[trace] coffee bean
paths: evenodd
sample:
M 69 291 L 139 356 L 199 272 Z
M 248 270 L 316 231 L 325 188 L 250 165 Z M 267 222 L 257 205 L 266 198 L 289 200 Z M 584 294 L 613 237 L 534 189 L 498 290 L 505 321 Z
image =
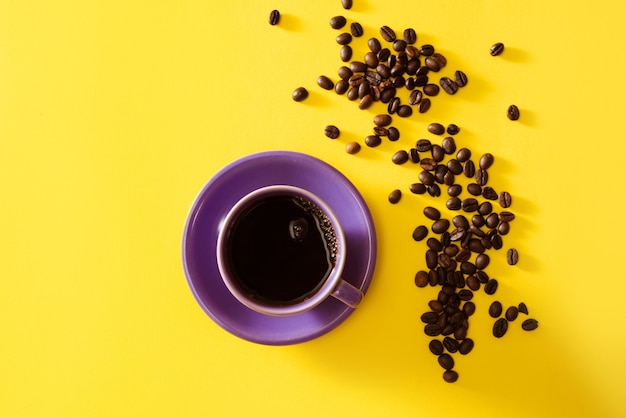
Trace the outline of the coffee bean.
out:
M 425 95 L 433 97 L 438 95 L 440 90 L 439 88 L 440 87 L 435 84 L 429 83 L 431 84 L 426 84 L 423 89 Z
M 478 255 L 475 261 L 476 267 L 476 268 L 480 270 L 484 270 L 489 264 L 490 263 L 490 259 L 488 255 L 483 253 Z
M 501 302 L 497 301 L 493 301 L 495 302 L 492 302 L 489 308 L 489 315 L 494 318 L 498 318 L 502 313 L 503 309 Z
M 510 265 L 514 265 L 518 263 L 519 255 L 518 256 L 518 251 L 514 248 L 510 248 L 507 252 L 507 263 Z
M 395 64 L 395 57 L 394 55 L 392 59 L 391 51 L 387 48 L 382 48 L 377 54 L 377 56 L 380 62 L 386 62 L 388 63 L 388 67 L 393 67 Z
M 393 154 L 392 158 L 392 162 L 395 164 L 400 165 L 406 163 L 409 159 L 409 154 L 404 150 L 400 150 Z
M 369 48 L 372 52 L 376 54 L 380 52 L 382 48 L 382 47 L 379 40 L 376 38 L 370 38 L 367 43 Z
M 421 321 L 425 323 L 428 323 L 433 324 L 438 322 L 439 316 L 436 312 L 427 312 L 421 315 Z
M 466 86 L 468 81 L 467 77 L 465 73 L 459 70 L 457 70 L 454 75 L 455 79 L 455 82 L 458 87 L 462 87 Z
M 380 29 L 380 33 L 383 39 L 388 42 L 392 42 L 396 40 L 396 35 L 394 31 L 388 26 L 382 26 Z
M 415 241 L 420 241 L 424 239 L 428 234 L 428 229 L 425 225 L 421 225 L 417 227 L 414 229 L 412 236 Z
M 446 231 L 449 227 L 450 222 L 446 219 L 440 219 L 436 221 L 435 221 L 431 227 L 431 230 L 435 233 L 440 234 Z
M 280 12 L 277 10 L 272 10 L 269 16 L 269 21 L 270 25 L 276 25 L 279 23 L 280 19 Z
M 323 76 L 319 76 L 317 80 L 317 84 L 324 89 L 329 90 L 333 89 L 334 85 L 334 83 L 327 76 L 321 75 Z
M 432 134 L 436 135 L 440 135 L 444 133 L 445 129 L 443 125 L 439 123 L 432 123 L 428 125 L 428 131 Z
M 486 201 L 480 204 L 478 208 L 478 212 L 481 216 L 485 216 L 489 215 L 492 211 L 492 205 L 490 202 Z M 483 222 L 483 226 L 484 224 L 486 222 Z
M 503 191 L 498 196 L 498 202 L 502 208 L 507 208 L 511 206 L 512 202 L 512 197 L 509 192 Z
M 441 190 L 438 184 L 430 184 L 427 189 L 429 195 L 433 197 L 437 197 L 441 195 Z
M 374 117 L 373 121 L 376 126 L 386 126 L 390 125 L 392 121 L 392 117 L 386 114 L 379 114 Z
M 480 169 L 484 169 L 485 170 L 489 168 L 490 168 L 494 161 L 494 156 L 490 153 L 485 153 L 480 157 L 479 161 L 479 165 Z
M 332 139 L 336 139 L 340 136 L 340 131 L 336 126 L 332 125 L 328 125 L 327 127 L 326 125 L 324 132 L 327 137 Z
M 446 370 L 443 374 L 443 380 L 448 383 L 453 383 L 457 381 L 459 376 L 457 371 L 452 370 Z
M 441 341 L 436 339 L 434 339 L 429 342 L 429 349 L 433 354 L 438 356 L 444 353 L 444 347 Z
M 461 200 L 457 197 L 450 197 L 446 202 L 446 207 L 450 210 L 457 210 L 461 209 Z
M 498 216 L 501 222 L 510 222 L 514 220 L 515 219 L 515 215 L 511 212 L 507 211 L 501 211 Z
M 415 285 L 418 287 L 425 287 L 429 282 L 429 278 L 428 274 L 424 271 L 418 271 L 415 276 Z
M 458 86 L 454 81 L 447 77 L 441 77 L 440 80 L 440 84 L 443 90 L 447 93 L 451 95 L 455 94 L 457 91 L 459 87 Z
M 353 4 L 353 1 L 351 0 L 341 0 L 342 7 L 345 9 L 351 9 Z
M 522 323 L 522 329 L 527 330 L 525 331 L 530 331 L 534 330 L 538 328 L 538 321 L 535 319 L 530 318 L 525 320 Z
M 346 93 L 350 87 L 348 81 L 344 80 L 339 80 L 335 85 L 335 92 L 340 95 Z
M 471 183 L 467 185 L 467 192 L 474 196 L 480 196 L 482 192 L 482 188 L 479 184 L 475 183 Z
M 346 32 L 342 33 L 336 37 L 336 42 L 341 45 L 345 45 L 349 44 L 352 40 L 352 35 L 349 33 Z
M 452 155 L 456 150 L 456 144 L 454 139 L 450 136 L 444 138 L 441 145 L 446 155 Z M 453 160 L 457 162 L 459 161 L 457 160 Z M 460 174 L 460 172 L 458 173 L 454 173 L 456 174 Z
M 419 90 L 413 90 L 409 96 L 408 101 L 410 105 L 415 105 L 419 104 L 422 99 L 422 92 Z
M 406 48 L 407 44 L 404 40 L 398 39 L 396 39 L 393 43 L 393 47 L 394 51 L 399 52 L 403 52 Z M 398 57 L 399 60 L 401 56 L 401 55 L 399 54 Z
M 359 152 L 361 148 L 360 144 L 356 142 L 351 142 L 346 145 L 346 152 L 349 154 L 355 154 Z
M 356 61 L 351 61 L 349 65 L 350 70 L 356 75 L 358 73 L 363 73 L 367 71 L 368 67 L 364 62 Z
M 506 311 L 505 314 L 505 318 L 509 321 L 513 321 L 517 318 L 518 314 L 518 308 L 514 306 L 510 306 Z
M 426 113 L 429 109 L 431 105 L 431 103 L 430 99 L 426 98 L 423 98 L 419 104 L 418 107 L 419 105 L 418 109 L 419 113 Z
M 520 302 L 518 306 L 518 311 L 521 313 L 528 315 L 528 309 L 525 303 L 521 302 Z
M 452 197 L 456 197 L 460 195 L 462 191 L 462 186 L 458 184 L 453 184 L 449 186 L 447 191 L 448 195 Z M 451 172 L 453 170 L 450 170 L 450 164 L 448 164 L 448 167 Z
M 419 139 L 416 143 L 416 148 L 421 152 L 426 152 L 431 150 L 432 148 L 432 144 L 430 140 L 426 139 Z
M 454 353 L 458 351 L 459 349 L 459 342 L 453 338 L 452 338 L 448 336 L 444 338 L 443 343 L 444 348 L 450 353 Z
M 514 121 L 519 119 L 520 115 L 520 113 L 519 108 L 515 105 L 510 105 L 508 109 L 507 110 L 507 116 L 510 120 Z
M 446 130 L 449 135 L 455 135 L 459 133 L 460 132 L 460 128 L 455 124 L 449 124 Z
M 466 339 L 462 340 L 459 346 L 458 352 L 463 355 L 465 355 L 472 351 L 474 347 L 474 342 L 473 340 L 469 338 L 464 338 Z
M 429 206 L 428 206 L 423 209 L 423 211 L 424 215 L 429 219 L 433 220 L 435 221 L 440 219 L 441 214 L 439 210 L 433 207 Z
M 395 204 L 399 202 L 402 196 L 402 192 L 398 189 L 395 189 L 389 194 L 388 199 L 390 203 Z
M 493 56 L 497 56 L 501 54 L 504 50 L 504 44 L 499 42 L 497 43 L 496 43 L 490 47 L 490 54 Z
M 343 16 L 335 16 L 330 19 L 330 26 L 334 29 L 340 29 L 344 27 L 346 25 L 347 21 L 345 17 Z
M 420 47 L 420 54 L 425 56 L 429 56 L 433 55 L 435 50 L 434 47 L 430 44 L 425 44 Z
M 445 153 L 441 147 L 441 146 L 437 144 L 433 144 L 431 150 L 432 157 L 434 161 L 439 162 L 443 161 L 445 157 Z M 444 167 L 447 171 L 447 167 L 444 165 L 441 166 Z
M 440 313 L 443 311 L 444 307 L 442 303 L 440 301 L 436 300 L 430 300 L 428 304 L 432 311 L 435 312 Z
M 418 177 L 421 182 L 426 185 L 429 186 L 433 185 L 435 179 L 433 174 L 426 170 L 424 170 L 418 174 Z M 422 164 L 424 160 L 423 160 L 419 162 Z M 429 192 L 430 194 L 430 189 Z
M 401 104 L 400 99 L 399 97 L 394 97 L 389 103 L 387 109 L 387 110 L 390 115 L 396 113 L 397 113 L 398 110 Z
M 451 370 L 454 366 L 454 362 L 453 357 L 446 353 L 443 354 L 439 355 L 438 360 L 438 364 L 439 362 L 440 366 L 447 370 Z
M 292 94 L 292 99 L 297 102 L 300 102 L 305 100 L 308 96 L 308 91 L 303 87 L 298 87 Z
M 425 74 L 419 74 L 422 68 L 426 68 L 427 70 L 427 67 L 420 67 L 416 73 L 416 76 L 414 82 L 415 87 L 423 87 L 427 85 L 429 80 L 427 75 Z
M 496 338 L 500 338 L 504 336 L 506 334 L 508 327 L 508 323 L 506 319 L 504 318 L 500 318 L 495 321 L 493 328 L 493 334 Z
M 476 199 L 472 198 L 467 198 L 462 201 L 462 209 L 466 212 L 472 212 L 477 210 L 478 206 L 478 202 Z
M 459 228 L 466 230 L 469 228 L 469 223 L 466 217 L 462 215 L 457 215 L 452 219 L 453 225 Z
M 468 301 L 472 299 L 473 297 L 473 293 L 471 290 L 465 289 L 461 289 L 458 294 L 460 299 L 464 301 Z
M 424 333 L 429 336 L 433 336 L 433 337 L 441 334 L 442 330 L 440 326 L 436 324 L 426 324 L 424 328 Z
M 369 108 L 373 103 L 374 99 L 373 101 L 373 96 L 368 94 L 362 98 L 361 99 L 359 103 L 359 108 L 362 110 Z
M 410 191 L 415 194 L 424 194 L 426 191 L 426 186 L 422 183 L 414 183 L 409 186 Z
M 471 160 L 467 160 L 464 164 L 464 175 L 469 178 L 471 178 L 475 176 L 475 166 L 473 161 Z
M 475 313 L 476 309 L 476 305 L 472 302 L 470 301 L 468 301 L 463 304 L 462 311 L 465 315 L 467 317 L 471 316 Z
M 413 44 L 417 41 L 417 36 L 416 31 L 412 28 L 406 28 L 403 33 L 403 37 L 404 41 L 408 44 Z
M 357 22 L 353 22 L 350 26 L 350 29 L 352 36 L 357 37 L 361 37 L 363 34 L 364 33 L 363 28 L 361 24 Z
M 498 285 L 498 281 L 497 280 L 492 278 L 492 279 L 487 280 L 489 281 L 485 284 L 484 290 L 486 294 L 493 295 L 497 290 Z
M 440 69 L 446 66 L 447 64 L 447 59 L 441 54 L 437 52 L 436 52 L 430 57 L 437 61 L 438 65 L 439 65 Z
M 471 158 L 471 152 L 469 149 L 465 148 L 461 148 L 457 153 L 456 157 L 459 162 L 463 163 L 467 161 Z
M 479 169 L 480 170 L 476 170 L 475 176 L 476 182 L 478 185 L 483 186 L 488 182 L 488 172 L 487 170 Z
M 438 60 L 431 56 L 426 58 L 424 62 L 425 64 L 429 69 L 430 70 L 434 72 L 438 72 L 441 68 L 441 67 Z
M 373 126 L 373 131 L 374 135 L 380 136 L 383 137 L 388 135 L 388 130 L 386 129 L 388 128 L 375 126 L 374 128 Z
M 412 107 L 408 105 L 400 105 L 397 112 L 398 116 L 405 118 L 411 116 L 413 111 Z
M 501 235 L 506 235 L 509 233 L 510 229 L 510 224 L 507 222 L 501 222 L 497 229 L 498 233 Z
M 484 284 L 488 283 L 489 279 L 489 276 L 483 271 L 479 271 L 476 273 L 476 277 L 480 283 Z
M 347 98 L 351 101 L 357 100 L 359 98 L 358 95 L 358 87 L 354 86 L 352 88 L 351 86 L 347 93 Z
M 372 52 L 367 52 L 364 56 L 364 61 L 367 66 L 368 67 L 374 69 L 378 67 L 379 63 L 379 62 L 378 58 L 376 54 Z M 381 75 L 382 78 L 382 74 L 378 74 Z
M 427 240 L 427 247 L 437 252 L 439 252 L 443 250 L 443 246 L 439 240 L 433 237 L 432 237 Z
M 365 138 L 365 144 L 369 147 L 373 148 L 379 146 L 382 142 L 380 136 L 376 135 L 370 135 Z
M 489 186 L 485 186 L 482 190 L 482 196 L 486 199 L 491 200 L 495 200 L 499 197 L 497 193 L 493 188 Z

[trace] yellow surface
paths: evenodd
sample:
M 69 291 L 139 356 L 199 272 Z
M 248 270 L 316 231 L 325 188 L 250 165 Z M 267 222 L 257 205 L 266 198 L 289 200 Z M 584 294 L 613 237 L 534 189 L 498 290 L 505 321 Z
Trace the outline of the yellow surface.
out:
M 624 141 L 624 3 L 616 1 L 389 1 L 355 0 L 352 11 L 343 11 L 339 0 L 275 1 L 0 1 L 0 417 L 413 417 L 456 416 L 497 417 L 626 417 L 622 383 L 626 370 L 623 246 Z M 316 340 L 289 347 L 266 347 L 235 338 L 211 321 L 194 302 L 181 269 L 180 245 L 184 221 L 195 195 L 218 169 L 242 155 L 269 149 L 304 151 L 336 166 L 359 188 L 371 208 L 379 236 L 379 257 L 374 281 L 361 307 L 339 328 Z M 455 356 L 460 378 L 454 386 L 444 383 L 419 319 L 435 289 L 414 287 L 413 274 L 423 266 L 424 247 L 410 238 L 413 228 L 425 221 L 420 209 L 428 203 L 443 208 L 444 202 L 406 192 L 418 173 L 413 167 L 392 165 L 390 155 L 427 135 L 428 122 L 458 123 L 457 145 L 496 155 L 490 183 L 513 194 L 516 217 L 504 246 L 519 248 L 519 266 L 507 266 L 503 251 L 493 253 L 489 273 L 502 282 L 496 297 L 506 306 L 524 301 L 541 325 L 533 334 L 521 331 L 519 319 L 501 341 L 492 337 L 486 308 L 492 299 L 479 291 L 469 334 L 477 343 L 470 356 Z M 382 104 L 360 112 L 353 103 L 315 86 L 320 73 L 337 80 L 338 48 L 327 20 L 338 13 L 364 24 L 365 37 L 354 43 L 358 57 L 381 25 L 416 28 L 420 43 L 433 43 L 448 59 L 447 76 L 462 68 L 470 83 L 455 96 L 440 94 L 427 114 L 393 122 L 402 130 L 402 140 L 351 156 L 342 151 L 346 143 L 366 136 Z M 302 84 L 312 93 L 304 104 L 291 101 L 291 91 Z M 341 138 L 331 142 L 321 132 L 331 122 L 343 130 Z M 522 119 L 511 123 L 504 114 L 511 102 L 521 107 Z M 395 187 L 406 191 L 400 205 L 390 206 L 386 197 Z M 490 57 L 488 48 L 498 40 L 507 46 L 502 57 Z M 279 26 L 270 26 L 266 18 L 274 7 L 284 14 Z

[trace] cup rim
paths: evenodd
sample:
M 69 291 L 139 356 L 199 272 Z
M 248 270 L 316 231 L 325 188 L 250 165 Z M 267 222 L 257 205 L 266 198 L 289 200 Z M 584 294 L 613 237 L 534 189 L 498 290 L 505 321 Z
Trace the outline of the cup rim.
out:
M 245 195 L 235 203 L 220 222 L 217 237 L 216 254 L 218 269 L 221 279 L 230 292 L 240 303 L 253 310 L 262 314 L 277 316 L 295 315 L 312 309 L 329 297 L 342 279 L 343 268 L 345 264 L 346 244 L 343 230 L 334 211 L 321 197 L 303 188 L 285 184 L 274 184 L 256 189 Z M 226 258 L 223 252 L 226 236 L 224 230 L 241 211 L 251 203 L 262 197 L 281 194 L 293 194 L 298 195 L 312 202 L 320 208 L 328 218 L 335 232 L 337 240 L 337 252 L 334 266 L 329 276 L 313 295 L 303 300 L 293 304 L 278 305 L 269 305 L 247 297 L 240 289 L 228 276 L 228 268 L 225 262 Z

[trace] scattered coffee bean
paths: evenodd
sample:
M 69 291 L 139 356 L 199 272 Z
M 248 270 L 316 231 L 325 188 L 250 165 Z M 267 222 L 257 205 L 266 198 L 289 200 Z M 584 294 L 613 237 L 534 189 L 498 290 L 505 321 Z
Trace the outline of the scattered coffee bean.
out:
M 414 229 L 412 236 L 415 241 L 422 241 L 428 234 L 428 229 L 425 225 L 421 225 L 417 227 Z
M 498 301 L 493 301 L 495 302 L 492 302 L 489 308 L 489 315 L 494 318 L 498 318 L 502 314 L 503 308 L 502 304 Z
M 443 378 L 445 382 L 449 383 L 453 383 L 457 381 L 459 376 L 457 371 L 451 370 L 446 370 L 443 374 Z
M 499 220 L 502 222 L 510 222 L 514 220 L 515 219 L 515 215 L 511 212 L 507 211 L 503 211 L 499 213 Z
M 390 203 L 395 204 L 399 202 L 402 196 L 402 192 L 398 189 L 395 189 L 389 194 L 388 199 Z
M 460 128 L 456 125 L 454 124 L 450 124 L 447 126 L 447 130 L 446 130 L 449 135 L 455 135 L 459 133 L 460 132 Z
M 530 331 L 534 330 L 538 328 L 538 321 L 534 319 L 530 318 L 525 320 L 522 322 L 522 329 L 527 330 L 525 331 Z
M 331 139 L 336 139 L 338 138 L 340 134 L 340 129 L 333 125 L 328 125 L 327 127 L 326 125 L 324 132 L 327 137 Z
M 412 107 L 408 105 L 400 105 L 397 112 L 398 116 L 405 118 L 411 116 L 413 111 Z
M 493 295 L 497 290 L 498 285 L 498 281 L 497 280 L 493 278 L 488 280 L 484 287 L 484 290 L 486 294 Z
M 514 265 L 518 263 L 519 255 L 518 256 L 518 251 L 514 248 L 510 248 L 507 252 L 507 263 L 510 265 Z
M 398 129 L 394 127 L 389 127 L 388 130 L 387 136 L 390 142 L 391 141 L 397 141 L 400 137 L 400 133 Z
M 353 2 L 352 0 L 341 0 L 342 7 L 347 10 L 352 8 Z
M 344 80 L 339 80 L 335 85 L 335 92 L 340 95 L 341 95 L 347 92 L 350 87 L 348 81 Z
M 518 311 L 521 313 L 528 315 L 528 309 L 525 303 L 521 302 L 518 306 Z
M 426 193 L 426 185 L 422 183 L 414 183 L 410 185 L 410 191 L 415 194 L 422 194 Z
M 346 32 L 342 33 L 336 37 L 336 42 L 341 45 L 345 45 L 349 44 L 352 40 L 352 35 L 349 33 Z
M 457 153 L 457 160 L 462 163 L 466 162 L 467 161 L 471 158 L 471 152 L 469 149 L 465 148 L 461 148 Z
M 279 23 L 280 19 L 280 12 L 277 10 L 272 10 L 269 16 L 269 21 L 270 25 L 276 25 Z
M 508 323 L 506 319 L 504 318 L 500 318 L 495 321 L 493 328 L 493 334 L 496 338 L 500 338 L 504 336 L 506 334 L 508 327 Z
M 439 123 L 430 123 L 427 129 L 430 133 L 436 135 L 440 135 L 444 133 L 445 131 L 445 129 L 443 125 Z
M 458 86 L 454 81 L 447 77 L 441 77 L 440 82 L 440 84 L 443 90 L 447 93 L 451 95 L 454 95 L 457 91 L 459 87 Z
M 449 221 L 446 219 L 440 219 L 436 221 L 435 221 L 431 227 L 431 230 L 435 233 L 440 234 L 446 231 L 449 227 Z
M 483 253 L 484 254 L 479 254 L 476 258 L 475 264 L 477 269 L 482 270 L 483 270 L 489 265 L 490 261 L 490 259 L 488 255 Z
M 433 324 L 438 322 L 439 316 L 436 312 L 429 311 L 421 315 L 421 321 L 425 323 L 433 323 Z
M 297 102 L 300 102 L 305 100 L 308 96 L 308 91 L 303 87 L 298 87 L 292 94 L 292 99 Z
M 435 49 L 433 45 L 429 44 L 425 44 L 421 46 L 419 50 L 421 55 L 426 56 L 430 56 L 434 54 Z
M 505 318 L 509 321 L 513 321 L 517 318 L 518 314 L 518 308 L 514 306 L 510 306 L 506 311 L 505 314 Z
M 446 155 L 452 155 L 456 150 L 456 144 L 454 138 L 450 136 L 444 138 L 441 145 Z M 458 163 L 458 160 L 454 159 L 450 161 L 454 161 Z M 459 172 L 454 174 L 460 174 L 460 170 Z M 461 167 L 460 165 L 459 163 L 459 167 Z
M 520 115 L 520 113 L 519 108 L 515 105 L 510 105 L 508 109 L 507 110 L 507 116 L 510 120 L 514 121 L 519 119 Z
M 359 108 L 362 110 L 369 108 L 373 103 L 374 101 L 373 97 L 369 94 L 368 94 L 361 99 L 359 103 Z
M 474 341 L 470 338 L 466 338 L 461 341 L 461 342 L 459 346 L 458 352 L 463 355 L 465 355 L 472 351 L 474 347 Z
M 345 17 L 343 16 L 335 16 L 331 18 L 329 22 L 331 27 L 334 29 L 340 29 L 344 27 L 346 25 L 347 21 Z
M 459 343 L 460 342 L 455 339 L 448 336 L 446 336 L 443 341 L 444 348 L 450 353 L 454 353 L 458 351 L 459 349 Z
M 380 29 L 380 33 L 383 39 L 388 42 L 392 42 L 396 40 L 396 35 L 394 31 L 388 26 L 382 26 Z
M 447 370 L 451 370 L 454 366 L 454 362 L 453 358 L 449 354 L 445 353 L 442 354 L 438 356 L 438 361 L 441 367 Z
M 438 95 L 440 90 L 438 85 L 431 83 L 424 85 L 423 91 L 425 95 L 433 97 Z
M 423 98 L 420 102 L 418 106 L 418 109 L 419 113 L 426 113 L 429 109 L 431 105 L 431 103 L 430 99 L 426 98 Z
M 423 287 L 427 286 L 429 282 L 429 278 L 428 274 L 424 271 L 418 271 L 415 276 L 415 285 L 418 287 Z
M 435 337 L 441 334 L 442 328 L 437 324 L 426 324 L 424 328 L 424 333 L 429 336 Z
M 443 344 L 440 340 L 434 339 L 430 341 L 429 345 L 429 349 L 433 354 L 438 356 L 444 353 L 444 348 Z
M 496 200 L 498 199 L 498 195 L 496 191 L 491 187 L 489 186 L 485 186 L 482 190 L 482 195 L 485 199 L 492 200 Z
M 440 211 L 434 207 L 428 206 L 423 209 L 423 211 L 424 215 L 429 219 L 436 221 L 440 219 L 441 215 Z
M 392 158 L 392 162 L 395 164 L 400 165 L 405 163 L 409 160 L 409 156 L 408 152 L 404 150 L 400 150 L 393 154 Z
M 384 114 L 379 114 L 374 117 L 373 121 L 376 126 L 386 126 L 390 125 L 392 121 L 392 117 L 390 115 Z
M 476 183 L 481 186 L 485 186 L 488 181 L 488 171 L 486 170 L 480 169 L 476 171 L 475 175 Z
M 507 208 L 511 206 L 512 202 L 512 197 L 509 192 L 503 191 L 498 196 L 498 202 L 502 208 Z
M 357 22 L 353 22 L 350 26 L 350 29 L 352 36 L 357 37 L 361 37 L 363 34 L 364 33 L 363 28 L 361 24 Z
M 504 50 L 504 44 L 499 42 L 497 43 L 496 43 L 490 47 L 490 54 L 493 56 L 497 56 L 501 54 Z
M 458 87 L 462 87 L 466 86 L 468 81 L 467 77 L 465 73 L 459 70 L 457 70 L 454 75 L 455 79 L 455 82 Z
M 413 90 L 409 96 L 408 101 L 410 105 L 417 105 L 421 102 L 423 95 L 422 97 L 422 92 L 419 90 Z
M 495 159 L 493 155 L 490 153 L 485 153 L 480 157 L 479 162 L 479 168 L 485 170 L 486 170 L 491 167 Z
M 351 142 L 346 145 L 346 152 L 349 154 L 355 154 L 359 152 L 361 148 L 360 144 L 356 142 Z

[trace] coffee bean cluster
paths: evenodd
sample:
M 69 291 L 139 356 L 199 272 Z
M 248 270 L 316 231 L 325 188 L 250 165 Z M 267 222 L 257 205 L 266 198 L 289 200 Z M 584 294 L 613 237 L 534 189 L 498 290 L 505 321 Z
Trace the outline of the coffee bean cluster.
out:
M 497 320 L 494 323 L 492 333 L 497 338 L 502 338 L 507 332 L 509 324 L 517 319 L 519 314 L 523 314 L 528 315 L 528 310 L 526 306 L 523 302 L 516 306 L 510 306 L 504 313 L 504 317 L 501 316 L 503 312 L 503 307 L 500 301 L 493 301 L 489 308 L 489 315 Z M 538 321 L 533 318 L 527 318 L 522 323 L 521 328 L 527 331 L 532 331 L 538 327 Z

